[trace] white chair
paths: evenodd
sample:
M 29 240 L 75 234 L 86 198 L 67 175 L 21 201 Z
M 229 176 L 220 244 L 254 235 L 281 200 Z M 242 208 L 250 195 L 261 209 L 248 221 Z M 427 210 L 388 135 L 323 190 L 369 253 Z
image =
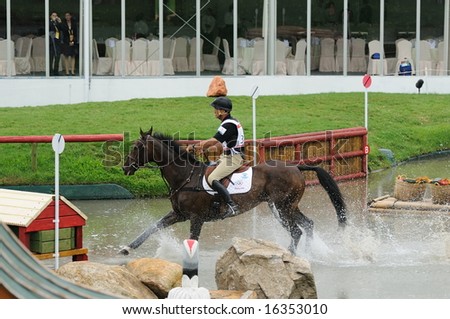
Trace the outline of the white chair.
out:
M 447 71 L 445 67 L 444 58 L 444 44 L 445 44 L 442 40 L 438 45 L 438 59 L 436 65 L 436 75 L 441 75 L 439 76 L 447 75 Z
M 432 75 L 435 73 L 433 69 L 434 68 L 432 59 L 431 54 L 431 47 L 429 42 L 425 40 L 421 40 L 420 43 L 420 59 L 417 63 L 417 75 Z
M 164 73 L 166 75 L 173 75 L 175 74 L 174 65 L 173 60 L 174 62 L 174 57 L 175 51 L 177 44 L 177 39 L 170 39 L 172 43 L 168 44 L 170 47 L 170 49 L 167 57 L 164 57 L 163 61 Z
M 147 69 L 148 75 L 155 76 L 161 75 L 160 69 L 159 50 L 160 45 L 160 41 L 156 39 L 149 41 L 147 47 L 147 60 L 146 58 Z
M 336 40 L 335 67 L 335 71 L 338 72 L 342 72 L 343 70 L 343 64 L 344 60 L 343 53 L 343 47 L 344 43 L 343 42 L 343 38 L 340 38 Z M 350 58 L 351 44 L 350 40 L 347 40 L 347 69 L 350 64 Z
M 19 38 L 14 38 L 12 39 L 15 45 L 15 57 L 17 57 L 21 55 L 23 44 L 24 40 L 23 37 L 17 37 Z
M 116 76 L 120 75 L 121 76 L 128 75 L 130 69 L 131 47 L 131 43 L 126 40 L 118 40 L 115 44 L 113 55 L 114 65 L 114 75 Z M 122 51 L 124 47 L 124 54 L 122 59 Z
M 31 57 L 32 43 L 32 39 L 28 37 L 21 37 L 16 40 L 17 47 L 16 48 L 16 57 L 14 58 L 15 62 L 16 74 L 31 74 Z
M 92 74 L 97 75 L 111 75 L 112 73 L 113 59 L 112 57 L 100 57 L 99 54 L 97 41 L 94 38 L 92 42 L 93 47 L 93 51 L 92 49 L 93 55 Z
M 369 51 L 369 59 L 367 71 L 367 74 L 374 75 L 381 75 L 381 52 L 383 51 L 383 57 L 384 57 L 384 50 L 382 48 L 380 41 L 376 40 L 373 40 L 368 43 Z M 387 60 L 383 59 L 383 74 L 386 75 L 388 74 L 388 67 Z M 378 54 L 380 58 L 378 59 L 374 59 L 375 54 Z
M 412 43 L 409 41 L 404 39 L 397 42 L 396 43 L 396 50 L 397 62 L 395 68 L 395 75 L 398 75 L 399 73 L 400 64 L 402 64 L 402 62 L 406 60 L 411 64 L 412 74 L 415 74 L 415 69 L 414 62 L 412 56 Z
M 211 54 L 203 54 L 204 66 L 205 70 L 214 71 L 220 71 L 220 65 L 218 57 L 219 48 L 221 39 L 219 38 L 221 37 L 216 37 L 214 42 L 214 46 Z
M 45 49 L 45 38 L 43 37 L 37 37 L 32 39 L 31 63 L 31 68 L 32 72 L 45 72 L 46 68 Z
M 189 60 L 188 58 L 189 66 L 189 71 L 196 71 L 196 59 L 197 45 L 196 47 L 197 42 L 197 38 L 195 37 L 190 40 L 189 45 Z M 200 54 L 200 71 L 204 71 L 204 67 L 203 54 Z M 203 39 L 200 39 L 200 52 L 204 51 L 203 50 Z
M 335 40 L 332 38 L 322 38 L 320 44 L 321 48 L 319 66 L 319 72 L 334 72 L 336 71 L 335 48 Z
M 105 40 L 105 57 L 109 57 L 113 58 L 114 53 L 114 49 L 118 40 L 118 39 L 114 37 L 110 37 Z
M 307 43 L 304 39 L 302 39 L 296 43 L 296 49 L 294 58 L 288 58 L 286 59 L 287 63 L 287 74 L 290 75 L 306 75 L 305 59 Z
M 164 58 L 168 58 L 170 55 L 171 50 L 173 43 L 172 38 L 168 37 L 164 37 L 163 40 L 163 56 Z
M 228 75 L 234 74 L 234 59 L 230 54 L 229 44 L 225 37 L 222 41 L 224 49 L 225 58 L 224 63 L 222 70 L 222 73 Z M 247 74 L 242 66 L 242 59 L 240 58 L 239 57 L 237 61 L 238 65 L 237 74 Z
M 349 71 L 352 72 L 366 72 L 367 70 L 367 61 L 365 53 L 366 41 L 365 39 L 357 38 L 353 38 L 351 41 L 351 55 L 349 67 Z
M 147 50 L 148 40 L 144 38 L 140 38 L 132 42 L 131 58 L 129 75 L 137 76 L 141 76 L 148 75 L 147 64 Z
M 247 43 L 247 39 L 246 39 L 242 37 L 239 37 L 238 36 L 237 41 L 238 46 L 243 46 L 240 44 L 244 42 Z
M 186 38 L 184 37 L 179 37 L 177 38 L 176 39 L 176 44 L 174 52 L 173 65 L 175 73 L 176 72 L 185 72 L 189 71 L 188 62 L 188 43 Z
M 11 35 L 11 39 L 14 43 L 15 41 L 16 49 L 17 51 L 17 40 L 22 37 L 18 34 L 13 34 Z
M 265 54 L 264 50 L 265 42 L 264 40 L 254 41 L 254 48 L 252 61 L 251 74 L 254 75 L 262 75 L 266 74 L 265 65 Z
M 15 43 L 11 40 L 5 39 L 0 41 L 0 75 L 7 76 L 11 76 L 16 75 L 14 57 L 15 47 Z M 8 44 L 10 47 L 10 55 L 8 60 L 8 58 Z
M 287 73 L 287 65 L 286 60 L 287 52 L 290 52 L 290 47 L 286 46 L 286 44 L 282 41 L 278 40 L 276 41 L 275 70 L 275 74 L 278 75 L 286 75 Z
M 406 40 L 405 38 L 399 38 L 395 40 L 395 44 L 396 46 L 398 42 Z M 396 57 L 399 57 L 397 55 L 396 53 Z

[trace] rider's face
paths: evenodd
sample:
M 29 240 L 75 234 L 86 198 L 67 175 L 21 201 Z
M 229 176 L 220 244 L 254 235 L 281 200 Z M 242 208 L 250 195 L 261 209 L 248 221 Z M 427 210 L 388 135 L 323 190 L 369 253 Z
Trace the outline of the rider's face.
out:
M 219 119 L 220 119 L 223 111 L 219 109 L 214 109 L 214 116 Z

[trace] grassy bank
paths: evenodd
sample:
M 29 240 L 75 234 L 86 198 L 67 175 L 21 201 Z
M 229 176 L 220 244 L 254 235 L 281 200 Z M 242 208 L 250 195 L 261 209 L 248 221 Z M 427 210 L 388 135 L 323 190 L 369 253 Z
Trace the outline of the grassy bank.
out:
M 213 116 L 209 103 L 212 98 L 198 97 L 194 98 L 147 99 L 113 102 L 91 103 L 72 105 L 55 105 L 43 107 L 0 108 L 0 135 L 33 135 L 126 133 L 128 142 L 137 139 L 140 128 L 146 130 L 153 126 L 155 130 L 176 135 L 182 139 L 192 138 L 203 139 L 210 137 L 215 131 L 219 123 Z M 388 161 L 380 154 L 379 149 L 384 148 L 392 150 L 397 161 L 401 161 L 413 156 L 450 148 L 449 115 L 450 95 L 391 94 L 371 93 L 369 97 L 369 142 L 372 151 L 369 157 L 369 168 L 373 170 L 389 166 Z M 257 101 L 257 137 L 286 135 L 298 133 L 364 126 L 364 97 L 361 93 L 287 96 L 261 96 Z M 120 145 L 104 145 L 100 143 L 68 143 L 60 159 L 61 170 L 60 175 L 61 183 L 69 184 L 116 183 L 125 187 L 138 196 L 159 196 L 167 193 L 158 171 L 148 169 L 139 171 L 135 176 L 127 177 L 123 175 L 120 166 Z M 0 185 L 52 184 L 54 176 L 54 154 L 50 144 L 38 144 L 36 172 L 31 170 L 31 146 L 27 144 L 0 144 Z M 243 123 L 247 139 L 252 137 L 252 100 L 248 97 L 232 97 L 235 110 L 233 114 Z M 106 156 L 105 147 L 109 147 L 111 156 Z

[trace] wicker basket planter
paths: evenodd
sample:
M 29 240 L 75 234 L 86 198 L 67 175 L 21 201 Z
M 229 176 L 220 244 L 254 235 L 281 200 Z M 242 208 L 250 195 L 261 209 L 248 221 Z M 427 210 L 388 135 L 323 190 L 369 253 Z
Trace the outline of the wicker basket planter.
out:
M 413 183 L 404 181 L 400 179 L 396 179 L 394 190 L 394 197 L 402 201 L 422 201 L 424 196 L 427 184 L 423 183 Z
M 448 204 L 450 204 L 450 185 L 448 185 L 430 184 L 431 189 L 432 201 L 435 204 L 443 205 Z

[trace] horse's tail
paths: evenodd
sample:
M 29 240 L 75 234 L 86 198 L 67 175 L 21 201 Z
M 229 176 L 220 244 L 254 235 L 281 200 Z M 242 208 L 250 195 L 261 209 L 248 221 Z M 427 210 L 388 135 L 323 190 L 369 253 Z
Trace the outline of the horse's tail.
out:
M 329 173 L 321 167 L 299 165 L 297 166 L 300 171 L 314 171 L 317 175 L 319 181 L 322 186 L 327 192 L 334 207 L 335 207 L 339 224 L 340 225 L 345 227 L 347 219 L 346 214 L 346 206 L 339 188 L 337 184 Z

